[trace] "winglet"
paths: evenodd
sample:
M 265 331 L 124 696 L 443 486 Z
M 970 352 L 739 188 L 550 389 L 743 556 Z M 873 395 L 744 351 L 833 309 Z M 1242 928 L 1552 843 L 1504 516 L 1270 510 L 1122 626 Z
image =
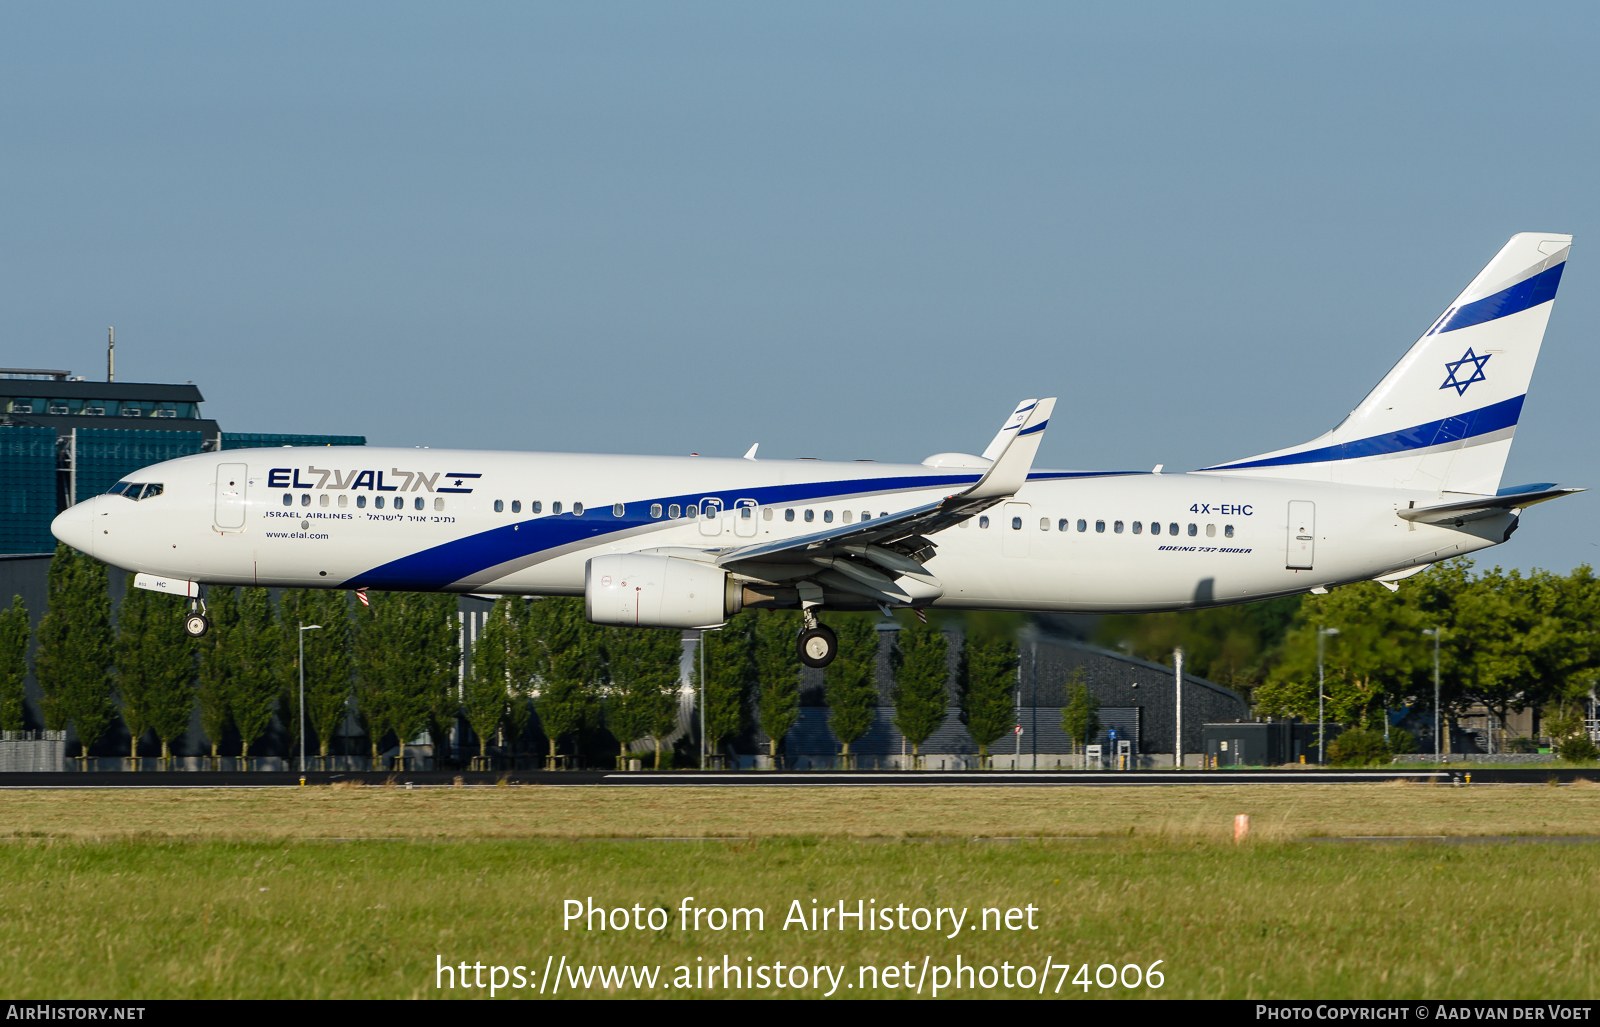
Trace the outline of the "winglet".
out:
M 1028 414 L 1032 411 L 1038 402 L 1038 399 L 1024 399 L 1014 410 L 995 437 L 981 455 L 984 460 L 993 461 L 997 459 L 1024 423 Z
M 1022 418 L 1011 437 L 992 458 L 994 462 L 975 486 L 961 494 L 963 499 L 981 499 L 1005 497 L 1015 494 L 1026 481 L 1056 399 L 1048 398 L 1033 402 L 1031 409 L 1023 410 L 1027 404 L 1020 405 L 1018 409 Z

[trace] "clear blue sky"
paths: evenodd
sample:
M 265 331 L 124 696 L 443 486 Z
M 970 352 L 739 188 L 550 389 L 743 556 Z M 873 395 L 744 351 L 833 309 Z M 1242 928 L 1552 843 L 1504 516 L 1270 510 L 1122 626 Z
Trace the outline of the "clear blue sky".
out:
M 1600 131 L 1600 7 L 1590 4 L 560 4 L 7 4 L 0 13 L 0 362 L 104 376 L 104 328 L 116 324 L 121 380 L 196 381 L 227 430 L 358 433 L 378 444 L 737 455 L 759 440 L 763 455 L 917 460 L 937 450 L 980 450 L 1018 397 L 1061 395 L 1040 465 L 1091 468 L 1190 468 L 1300 442 L 1338 422 L 1511 234 L 1528 229 L 1578 235 L 1505 480 L 1600 486 L 1600 448 L 1594 443 Z M 1600 557 L 1597 494 L 1531 510 L 1515 540 L 1487 559 L 1562 570 Z

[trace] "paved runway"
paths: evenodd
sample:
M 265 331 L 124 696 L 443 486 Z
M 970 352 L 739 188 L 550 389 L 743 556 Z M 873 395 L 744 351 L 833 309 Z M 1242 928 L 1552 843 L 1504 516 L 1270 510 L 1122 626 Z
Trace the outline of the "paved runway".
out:
M 1339 770 L 1330 769 L 1090 772 L 1051 771 L 917 772 L 895 771 L 831 772 L 716 771 L 641 772 L 569 771 L 513 771 L 307 772 L 302 781 L 308 786 L 354 781 L 373 786 L 422 787 L 477 787 L 506 785 L 633 787 L 1124 787 L 1355 784 L 1400 780 L 1449 785 L 1484 784 L 1546 785 L 1600 777 L 1596 771 L 1455 764 L 1440 770 L 1397 769 Z M 127 772 L 0 773 L 0 789 L 299 787 L 302 775 L 290 772 Z

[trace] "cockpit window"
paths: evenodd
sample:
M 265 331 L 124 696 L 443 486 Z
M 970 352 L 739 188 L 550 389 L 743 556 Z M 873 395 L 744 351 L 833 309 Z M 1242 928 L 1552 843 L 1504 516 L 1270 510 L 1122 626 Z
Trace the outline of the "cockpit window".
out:
M 149 483 L 127 482 L 117 482 L 109 489 L 107 494 L 114 495 L 120 495 L 135 501 L 161 495 L 163 491 L 163 485 L 159 483 Z

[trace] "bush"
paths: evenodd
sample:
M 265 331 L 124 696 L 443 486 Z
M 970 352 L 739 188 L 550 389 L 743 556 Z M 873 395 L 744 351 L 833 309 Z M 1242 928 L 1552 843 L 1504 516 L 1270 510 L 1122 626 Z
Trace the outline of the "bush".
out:
M 1407 731 L 1399 729 L 1393 729 L 1390 734 L 1389 750 L 1392 755 L 1400 755 L 1418 752 L 1415 735 Z
M 1581 762 L 1590 761 L 1600 758 L 1600 751 L 1586 734 L 1576 734 L 1562 740 L 1556 747 L 1557 754 L 1561 760 L 1571 762 Z
M 1328 761 L 1335 766 L 1361 766 L 1389 762 L 1390 750 L 1381 732 L 1363 728 L 1350 728 L 1328 743 Z
M 1537 753 L 1538 747 L 1534 739 L 1519 736 L 1510 739 L 1505 743 L 1504 751 L 1508 753 L 1521 754 Z

